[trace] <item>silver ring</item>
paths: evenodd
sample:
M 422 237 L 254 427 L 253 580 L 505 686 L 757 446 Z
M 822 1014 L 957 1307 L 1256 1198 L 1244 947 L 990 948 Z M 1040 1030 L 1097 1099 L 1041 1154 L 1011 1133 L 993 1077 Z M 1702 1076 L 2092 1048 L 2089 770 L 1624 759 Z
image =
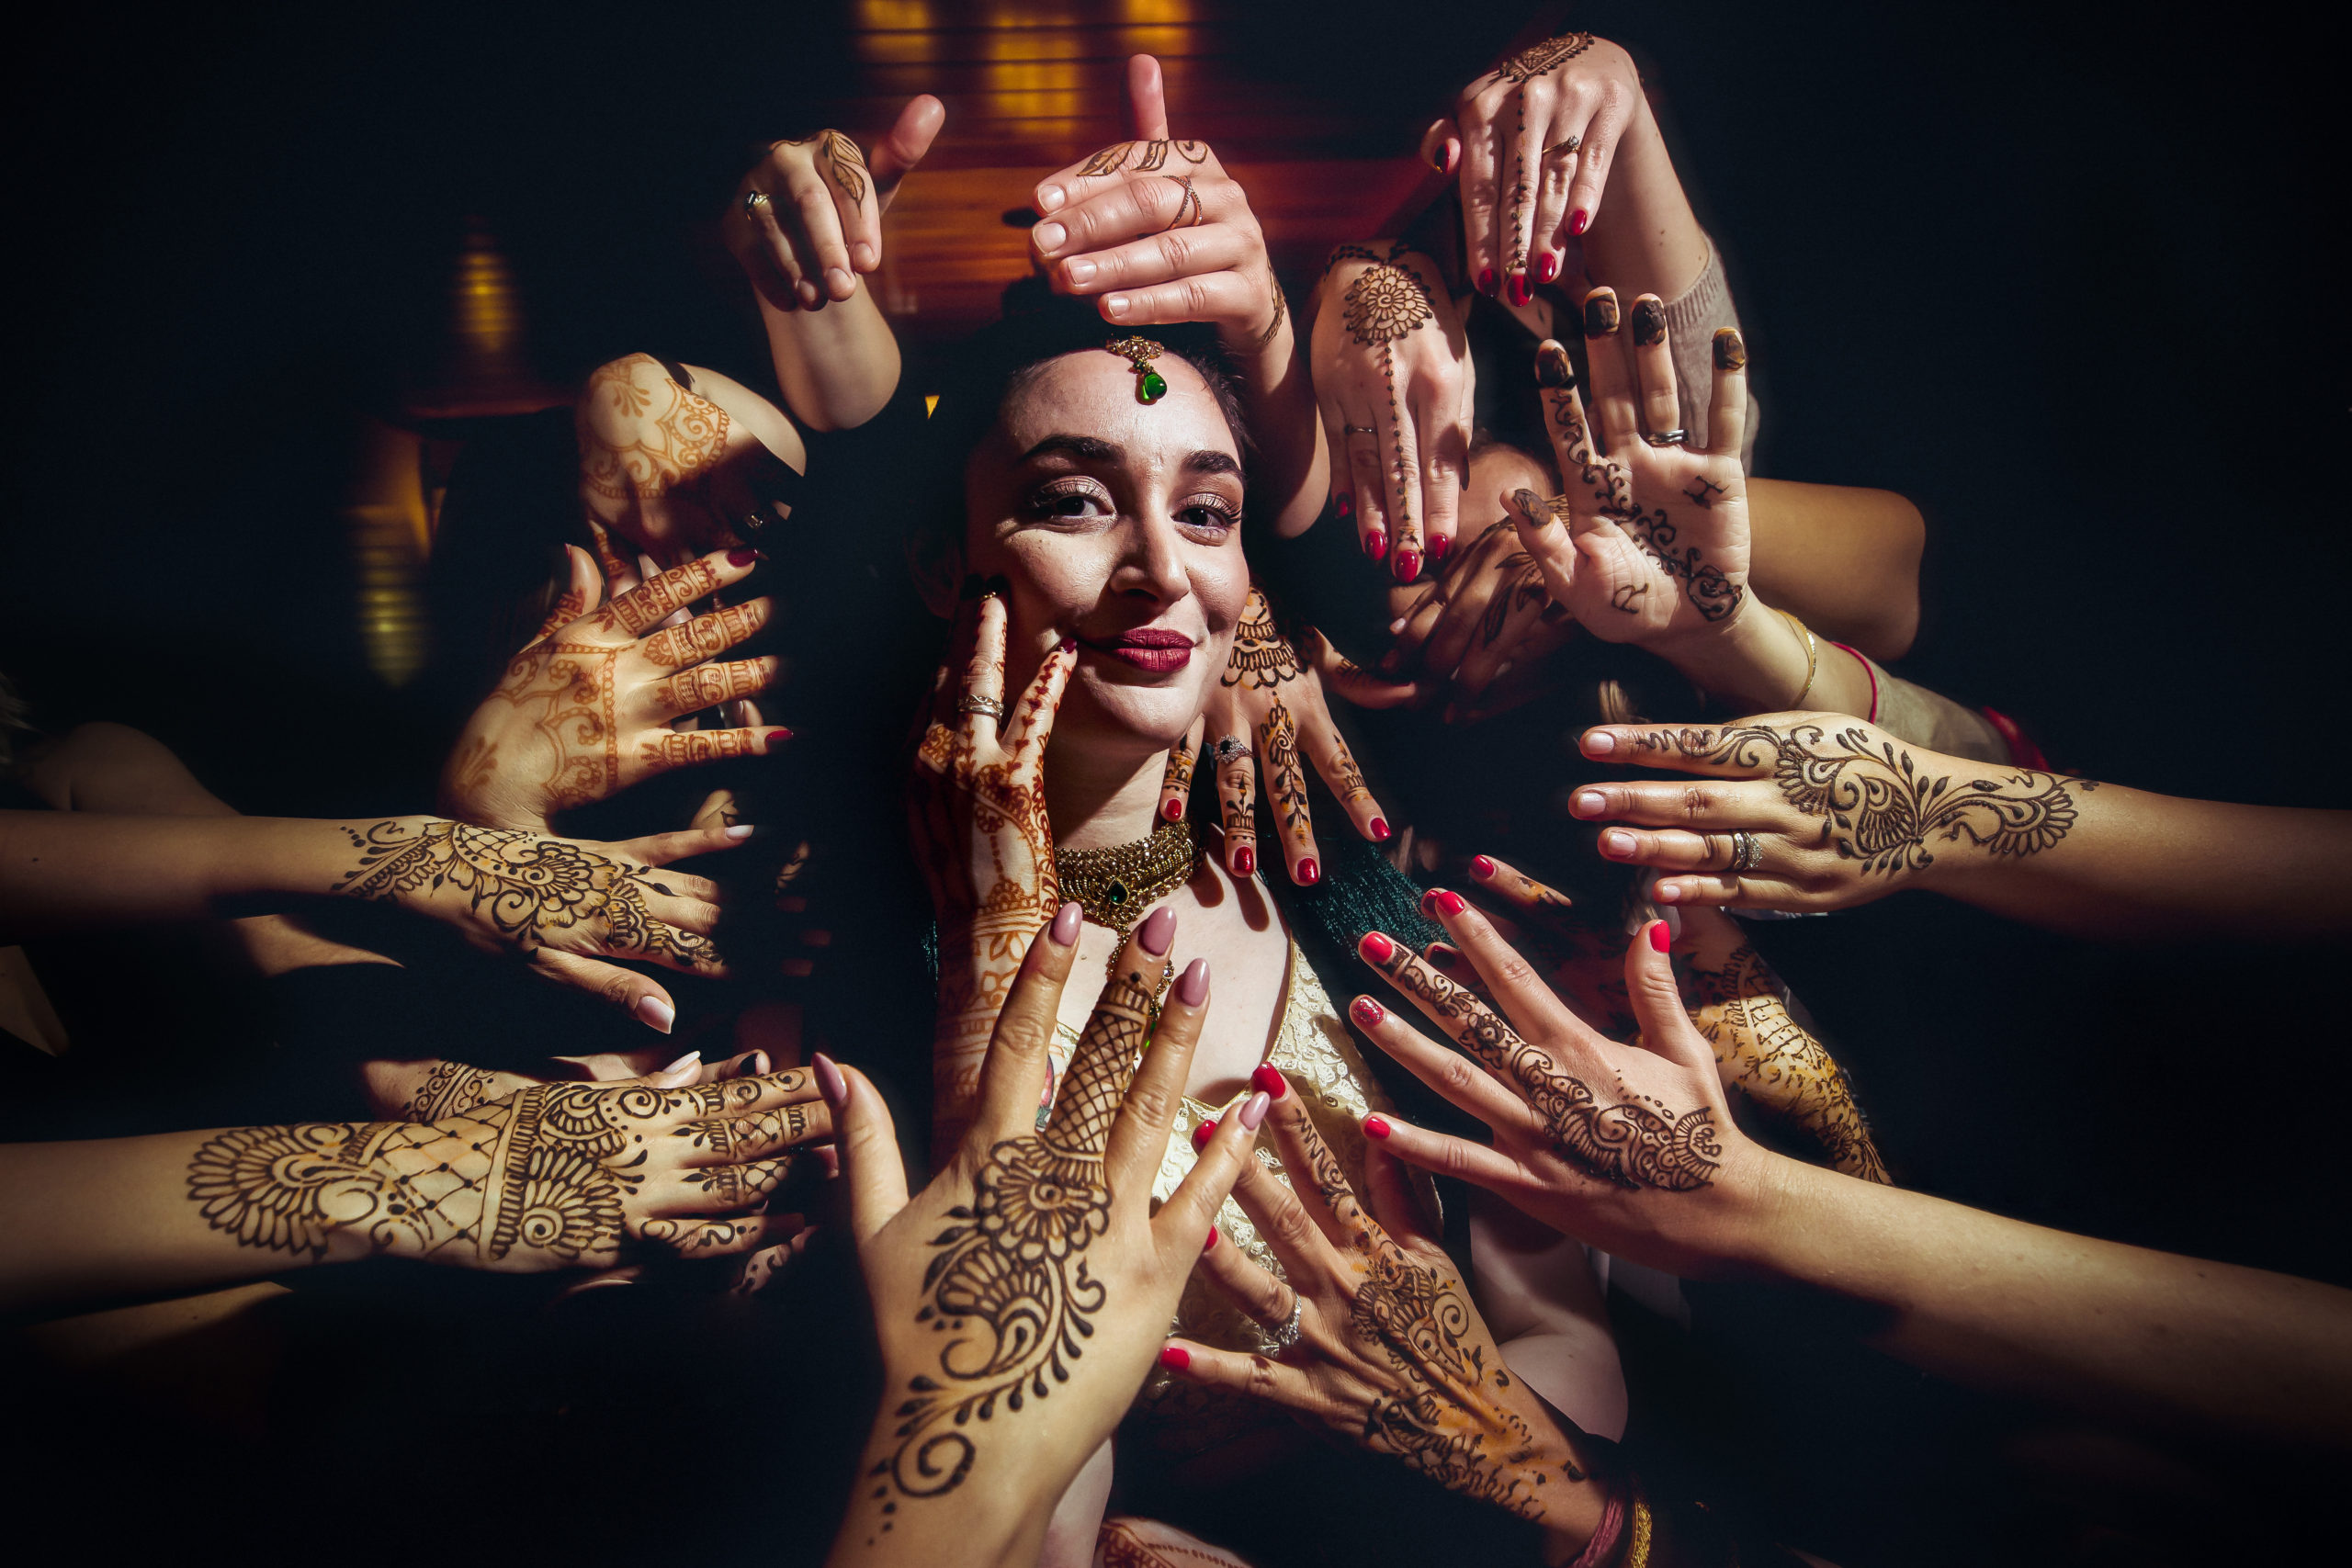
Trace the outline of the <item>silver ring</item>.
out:
M 1276 1359 L 1295 1346 L 1301 1337 L 1304 1298 L 1294 1286 L 1294 1307 L 1286 1322 L 1279 1327 L 1266 1333 L 1264 1342 L 1266 1354 Z
M 1377 427 L 1349 424 L 1343 424 L 1343 434 L 1378 434 Z
M 1742 830 L 1732 832 L 1733 856 L 1727 870 L 1730 874 L 1738 875 L 1752 870 L 1759 863 L 1761 852 L 1759 842 L 1753 833 Z
M 763 190 L 753 189 L 746 194 L 741 205 L 745 218 L 755 220 L 760 207 L 769 204 L 771 199 L 768 194 Z
M 998 699 L 974 694 L 967 694 L 958 699 L 957 711 L 964 714 L 979 713 L 1000 719 L 1003 716 L 1005 710 L 1003 703 Z
M 1249 741 L 1238 736 L 1227 736 L 1216 741 L 1212 752 L 1220 765 L 1227 764 L 1238 758 L 1254 755 L 1253 750 Z
M 1658 434 L 1645 434 L 1644 438 L 1646 443 L 1654 447 L 1661 447 L 1682 445 L 1686 441 L 1687 432 L 1682 426 Z

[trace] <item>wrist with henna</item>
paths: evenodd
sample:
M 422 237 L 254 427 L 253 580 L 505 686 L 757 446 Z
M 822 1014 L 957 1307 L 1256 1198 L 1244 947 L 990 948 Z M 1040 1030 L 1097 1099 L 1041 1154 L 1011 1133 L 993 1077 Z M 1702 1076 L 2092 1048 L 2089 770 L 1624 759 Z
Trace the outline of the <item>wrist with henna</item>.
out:
M 1866 1180 L 1885 1183 L 1891 1179 L 1847 1077 L 1830 1054 L 1791 1013 L 1781 981 L 1753 946 L 1742 941 L 1727 953 L 1713 942 L 1689 960 L 1690 1018 L 1713 1048 L 1731 1087 L 1773 1120 L 1792 1127 L 1836 1168 Z

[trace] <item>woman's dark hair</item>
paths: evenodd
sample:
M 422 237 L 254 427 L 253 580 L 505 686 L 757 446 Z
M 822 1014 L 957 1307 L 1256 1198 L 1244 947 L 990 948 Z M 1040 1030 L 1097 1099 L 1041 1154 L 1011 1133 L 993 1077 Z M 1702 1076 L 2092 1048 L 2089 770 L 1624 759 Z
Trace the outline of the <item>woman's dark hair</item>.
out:
M 1048 362 L 1070 353 L 1098 351 L 1123 336 L 1140 336 L 1158 343 L 1201 375 L 1229 426 L 1246 470 L 1251 453 L 1250 436 L 1233 378 L 1213 327 L 1196 323 L 1148 327 L 1123 333 L 1103 321 L 1091 299 L 1049 297 L 1035 309 L 1019 310 L 976 333 L 955 351 L 924 431 L 922 483 L 907 524 L 906 554 L 919 572 L 939 560 L 961 537 L 965 522 L 964 475 L 970 454 L 990 432 L 1004 403 Z

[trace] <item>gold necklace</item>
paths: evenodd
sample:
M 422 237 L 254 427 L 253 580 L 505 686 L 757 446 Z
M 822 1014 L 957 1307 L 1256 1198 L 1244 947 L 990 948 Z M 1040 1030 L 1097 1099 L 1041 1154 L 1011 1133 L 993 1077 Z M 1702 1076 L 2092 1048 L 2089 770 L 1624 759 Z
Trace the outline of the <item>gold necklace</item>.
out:
M 1197 856 L 1192 826 L 1188 818 L 1163 824 L 1143 840 L 1100 850 L 1056 850 L 1055 862 L 1062 897 L 1079 903 L 1087 918 L 1117 932 L 1123 941 L 1152 904 L 1192 878 Z

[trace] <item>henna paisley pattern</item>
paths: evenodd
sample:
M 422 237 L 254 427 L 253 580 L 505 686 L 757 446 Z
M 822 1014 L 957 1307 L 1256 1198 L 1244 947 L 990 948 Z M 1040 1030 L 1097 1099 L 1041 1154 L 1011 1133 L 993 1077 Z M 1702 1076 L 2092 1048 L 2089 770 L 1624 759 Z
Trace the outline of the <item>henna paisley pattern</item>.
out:
M 1820 724 L 1799 724 L 1782 731 L 1763 726 L 1658 732 L 1645 743 L 1697 760 L 1752 768 L 1770 761 L 1773 781 L 1792 808 L 1824 820 L 1824 836 L 1841 858 L 1861 862 L 1862 874 L 1916 872 L 1934 863 L 1929 840 L 1974 845 L 1994 855 L 2030 855 L 2056 846 L 2077 822 L 2074 789 L 2091 790 L 2096 783 L 2023 769 L 2003 777 L 1968 780 L 1921 773 L 1909 750 L 1856 727 L 1832 733 Z
M 1837 1169 L 1881 1184 L 1891 1180 L 1845 1075 L 1826 1048 L 1791 1015 L 1785 987 L 1751 944 L 1743 942 L 1716 965 L 1693 958 L 1689 967 L 1690 1016 L 1739 1090 L 1763 1111 L 1799 1129 Z

